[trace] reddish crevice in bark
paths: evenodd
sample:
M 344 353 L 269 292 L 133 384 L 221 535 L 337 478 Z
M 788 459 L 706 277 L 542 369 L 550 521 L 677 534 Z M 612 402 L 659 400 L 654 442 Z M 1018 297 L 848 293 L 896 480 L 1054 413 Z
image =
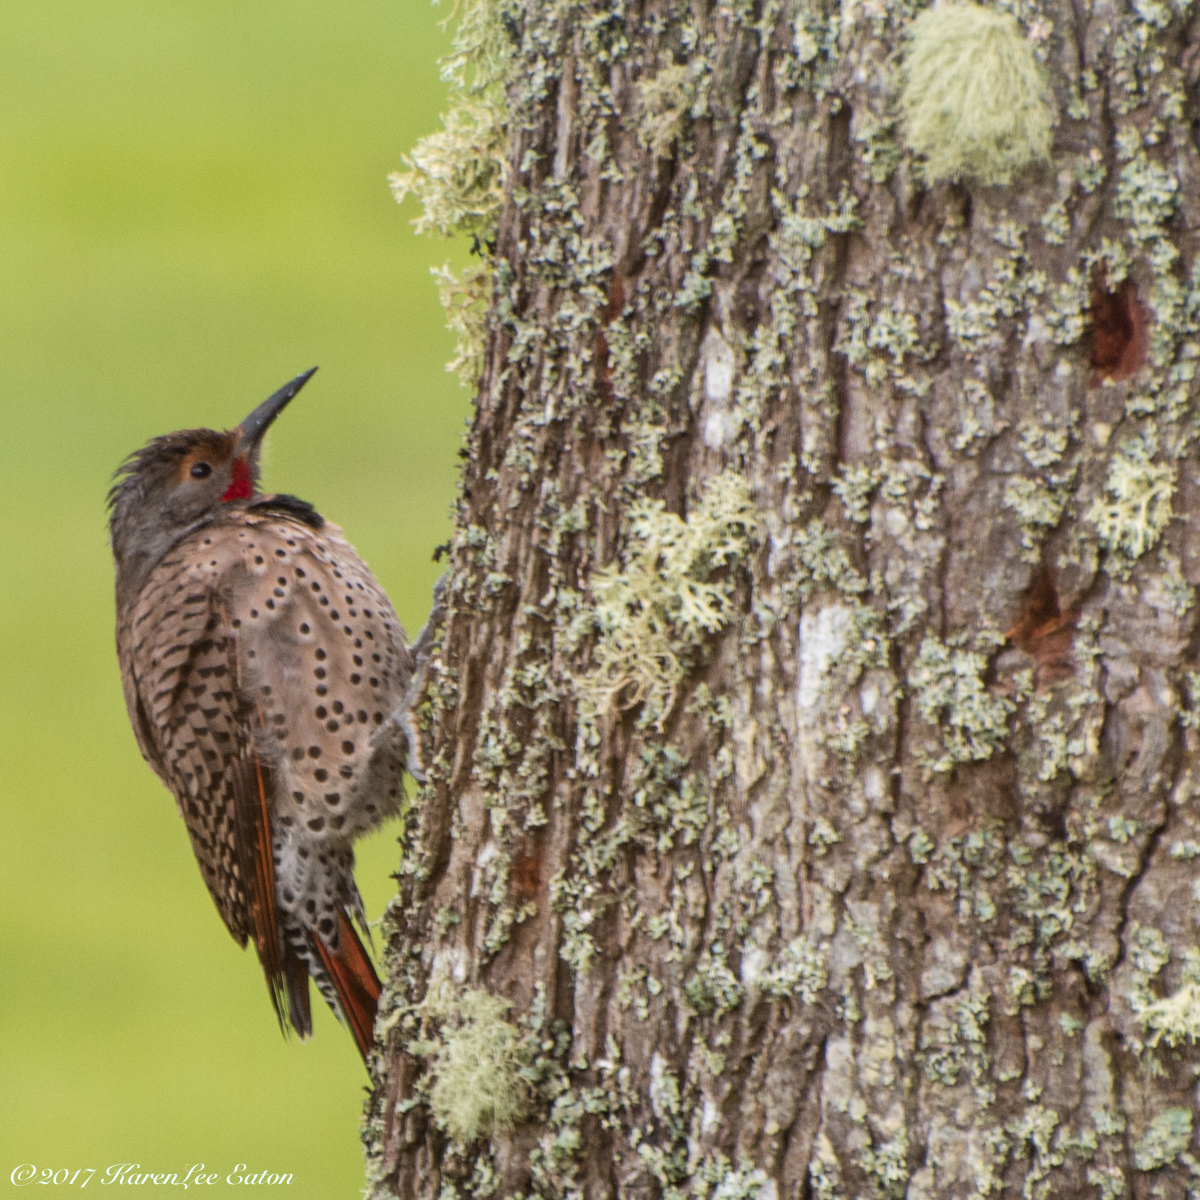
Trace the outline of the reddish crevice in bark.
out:
M 1073 672 L 1073 640 L 1080 609 L 1077 600 L 1064 609 L 1061 605 L 1053 571 L 1044 559 L 1033 573 L 1028 591 L 1023 598 L 1019 618 L 1006 635 L 1011 643 L 1035 660 L 1037 685 L 1040 690 L 1056 681 L 1070 677 Z
M 1133 280 L 1127 278 L 1110 291 L 1106 279 L 1098 278 L 1093 284 L 1090 318 L 1090 363 L 1094 371 L 1093 386 L 1106 382 L 1119 382 L 1130 379 L 1145 362 L 1147 341 L 1145 315 Z
M 542 886 L 542 866 L 541 857 L 536 846 L 531 847 L 514 857 L 510 869 L 509 879 L 511 896 L 518 901 L 525 901 L 538 897 Z

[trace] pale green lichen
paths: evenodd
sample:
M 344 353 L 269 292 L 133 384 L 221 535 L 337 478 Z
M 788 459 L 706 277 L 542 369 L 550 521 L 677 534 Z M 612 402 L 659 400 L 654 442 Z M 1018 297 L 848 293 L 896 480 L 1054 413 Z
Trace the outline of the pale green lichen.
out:
M 760 322 L 748 340 L 749 360 L 737 388 L 733 417 L 734 430 L 747 426 L 757 429 L 771 398 L 792 386 L 793 380 L 786 369 L 798 334 L 805 330 L 806 320 L 818 314 L 817 285 L 813 268 L 830 235 L 842 234 L 862 224 L 856 212 L 858 200 L 844 184 L 835 200 L 827 200 L 824 215 L 812 214 L 808 185 L 800 183 L 792 193 L 773 188 L 770 199 L 778 220 L 769 240 L 773 261 L 769 319 Z M 805 420 L 806 440 L 830 416 L 819 392 L 808 401 L 812 424 Z M 813 470 L 811 445 L 804 450 L 805 466 Z M 744 218 L 744 197 L 741 206 L 732 211 Z
M 492 234 L 502 198 L 508 143 L 508 107 L 502 86 L 512 54 L 511 37 L 505 28 L 506 5 L 500 0 L 461 0 L 456 13 L 458 20 L 452 52 L 441 64 L 441 76 L 449 86 L 449 106 L 443 117 L 444 130 L 423 137 L 404 161 L 406 169 L 392 174 L 388 179 L 398 202 L 411 193 L 422 203 L 423 211 L 414 223 L 418 233 L 433 231 L 447 237 L 461 232 L 486 237 Z
M 666 745 L 657 753 L 649 748 L 642 751 L 642 759 L 647 769 L 640 785 L 634 789 L 633 806 L 637 811 L 637 825 L 659 853 L 668 853 L 678 841 L 685 846 L 697 843 L 708 824 L 708 791 L 699 775 L 685 775 L 686 760 L 671 747 Z
M 822 857 L 831 846 L 841 842 L 841 836 L 829 821 L 824 817 L 817 817 L 814 821 L 808 837 L 808 844 L 814 848 L 814 857 Z
M 1128 818 L 1121 814 L 1117 814 L 1108 818 L 1108 834 L 1111 839 L 1121 845 L 1127 844 L 1131 838 L 1137 834 L 1142 826 L 1138 820 Z
M 955 1087 L 964 1071 L 968 1072 L 977 1102 L 986 1107 L 994 1098 L 994 1089 L 989 1080 L 992 1058 L 988 1051 L 986 1028 L 990 1021 L 990 996 L 977 973 L 973 971 L 966 999 L 936 1001 L 922 1030 L 921 1047 L 925 1078 L 947 1087 Z
M 759 518 L 744 477 L 731 470 L 711 479 L 686 520 L 666 510 L 662 501 L 636 501 L 630 512 L 624 565 L 607 567 L 593 575 L 594 617 L 598 633 L 594 669 L 579 682 L 582 726 L 591 722 L 613 706 L 629 708 L 641 703 L 643 724 L 659 725 L 671 708 L 684 673 L 687 653 L 732 620 L 733 580 L 711 576 L 743 556 L 757 533 Z
M 979 380 L 965 379 L 962 386 L 962 398 L 958 407 L 961 417 L 960 429 L 952 441 L 953 448 L 969 457 L 975 457 L 988 441 L 1008 426 L 1008 422 L 999 418 L 996 413 L 996 404 L 988 388 Z
M 711 294 L 713 284 L 711 275 L 714 264 L 732 261 L 733 250 L 740 238 L 749 209 L 748 197 L 758 161 L 767 153 L 768 147 L 759 135 L 758 128 L 762 104 L 761 89 L 756 82 L 748 89 L 741 118 L 741 130 L 735 146 L 733 175 L 724 189 L 720 209 L 712 218 L 709 237 L 705 245 L 692 255 L 690 267 L 673 301 L 676 307 L 692 311 Z
M 484 324 L 493 275 L 488 244 L 493 235 L 503 195 L 509 143 L 509 109 L 504 86 L 512 55 L 512 39 L 505 22 L 512 19 L 509 0 L 460 0 L 455 13 L 458 19 L 452 53 L 442 62 L 441 75 L 449 86 L 449 99 L 441 131 L 425 136 L 403 160 L 405 169 L 393 173 L 388 180 L 398 203 L 411 193 L 422 205 L 422 213 L 413 221 L 418 232 L 433 232 L 445 238 L 461 233 L 471 236 L 485 261 L 456 277 L 448 265 L 434 270 L 449 326 L 457 335 L 456 355 L 447 366 L 467 387 L 477 382 L 481 370 Z
M 1045 317 L 1046 324 L 1050 332 L 1050 340 L 1056 345 L 1070 345 L 1079 340 L 1088 328 L 1091 299 L 1090 277 L 1071 266 L 1063 283 L 1055 286 L 1051 294 L 1051 305 Z
M 1015 965 L 1009 968 L 1008 973 L 1007 988 L 1011 1003 L 1005 1010 L 1008 1015 L 1016 1015 L 1022 1007 L 1029 1007 L 1037 1002 L 1038 996 L 1033 973 L 1023 966 Z
M 1057 1112 L 1038 1103 L 1031 1103 L 1018 1118 L 1006 1123 L 1005 1130 L 1014 1140 L 1014 1148 L 1018 1149 L 1027 1145 L 1031 1161 L 1023 1183 L 1022 1194 L 1028 1200 L 1041 1200 L 1049 1194 L 1049 1187 L 1039 1186 L 1057 1166 L 1061 1166 L 1066 1158 L 1058 1138 L 1053 1137 L 1061 1119 Z
M 598 915 L 615 902 L 606 880 L 623 849 L 631 843 L 666 854 L 679 840 L 692 845 L 701 831 L 717 825 L 714 850 L 723 843 L 729 819 L 723 810 L 713 814 L 703 773 L 683 774 L 688 762 L 670 746 L 646 745 L 630 775 L 633 802 L 626 805 L 618 823 L 608 830 L 605 804 L 593 789 L 586 793 L 582 802 L 580 848 L 572 856 L 570 870 L 558 872 L 549 883 L 551 906 L 562 915 L 563 938 L 560 955 L 578 975 L 586 975 L 600 952 L 589 930 Z M 683 947 L 686 897 L 680 883 L 684 877 L 682 869 L 671 892 L 671 908 L 646 918 L 645 929 L 654 941 L 665 936 L 674 948 Z M 736 851 L 736 843 L 722 851 L 730 858 Z
M 777 56 L 775 79 L 781 90 L 803 88 L 821 97 L 833 86 L 835 68 L 839 55 L 839 34 L 841 27 L 841 16 L 838 5 L 826 2 L 806 4 L 795 14 L 791 51 Z
M 1152 1048 L 1162 1040 L 1173 1048 L 1184 1041 L 1194 1043 L 1200 1039 L 1200 950 L 1191 947 L 1185 954 L 1182 969 L 1182 980 L 1179 988 L 1169 996 L 1148 1002 L 1143 999 L 1135 1005 L 1138 1018 L 1150 1035 L 1148 1043 Z
M 447 326 L 456 338 L 455 355 L 446 365 L 446 369 L 456 375 L 462 387 L 473 387 L 482 374 L 488 300 L 492 283 L 492 271 L 488 263 L 471 264 L 456 275 L 448 263 L 441 268 L 432 269 L 446 317 Z
M 1120 173 L 1114 208 L 1115 215 L 1130 221 L 1135 239 L 1140 242 L 1156 241 L 1161 235 L 1162 226 L 1173 214 L 1178 201 L 1179 183 L 1173 174 L 1165 167 L 1150 159 L 1140 150 L 1125 164 Z
M 1052 245 L 1060 245 L 1064 243 L 1070 231 L 1071 226 L 1066 207 L 1066 197 L 1061 195 L 1058 200 L 1046 209 L 1039 220 L 1043 230 L 1044 241 Z
M 820 950 L 811 944 L 807 937 L 801 935 L 786 946 L 776 963 L 759 979 L 759 986 L 768 994 L 778 997 L 795 997 L 804 1005 L 812 1005 L 828 984 L 828 967 Z
M 1098 734 L 1097 722 L 1103 710 L 1098 703 L 1099 697 L 1089 688 L 1083 688 L 1064 697 L 1045 691 L 1030 699 L 1024 718 L 1025 726 L 1034 732 L 1033 753 L 1025 760 L 1040 783 L 1048 783 L 1063 773 L 1082 774 L 1095 752 Z M 1033 678 L 1021 672 L 1018 678 L 1019 685 L 1024 692 L 1033 691 Z M 1023 770 L 1020 787 L 1027 792 L 1030 787 L 1029 770 Z M 1077 654 L 1076 663 L 1084 663 L 1084 659 Z
M 510 1127 L 524 1115 L 530 1097 L 519 1057 L 520 1034 L 517 1028 L 503 1018 L 511 1003 L 483 991 L 468 989 L 457 995 L 447 981 L 433 982 L 422 1009 L 425 1017 L 441 1025 L 434 1039 L 410 1043 L 409 1052 L 428 1058 L 433 1081 L 428 1093 L 430 1107 L 439 1126 L 459 1142 L 468 1143 L 501 1127 Z
M 896 1198 L 903 1196 L 910 1173 L 907 1166 L 909 1143 L 906 1129 L 901 1128 L 892 1139 L 875 1145 L 864 1151 L 860 1160 L 864 1171 L 874 1182 L 880 1193 L 885 1197 Z
M 1133 968 L 1127 998 L 1134 1015 L 1149 1011 L 1159 999 L 1150 987 L 1152 983 L 1170 961 L 1171 955 L 1169 946 L 1159 930 L 1134 922 L 1127 943 L 1127 956 Z M 1133 1050 L 1141 1050 L 1141 1045 L 1134 1040 Z
M 927 360 L 936 354 L 936 347 L 922 343 L 915 316 L 904 309 L 902 300 L 893 300 L 887 307 L 877 296 L 850 286 L 846 291 L 842 330 L 834 348 L 861 372 L 869 385 L 875 388 L 889 378 L 908 390 L 921 386 L 903 370 L 905 357 Z
M 763 1170 L 743 1165 L 735 1169 L 719 1151 L 706 1159 L 692 1179 L 692 1194 L 699 1200 L 757 1200 L 763 1193 L 768 1183 L 768 1176 Z
M 889 180 L 902 158 L 902 151 L 894 136 L 895 121 L 877 119 L 867 111 L 861 118 L 856 111 L 853 141 L 861 147 L 861 154 L 868 173 L 875 183 L 882 184 Z
M 1047 78 L 1012 14 L 969 4 L 947 4 L 926 10 L 913 22 L 905 60 L 900 105 L 908 146 L 924 158 L 924 173 L 929 180 L 958 180 L 968 175 L 985 184 L 1006 184 L 1019 169 L 1049 157 L 1053 114 Z
M 1084 1028 L 1084 1022 L 1070 1014 L 1064 1012 L 1059 1014 L 1058 1020 L 1060 1028 L 1068 1039 L 1073 1038 L 1080 1030 Z
M 1128 1193 L 1124 1172 L 1114 1164 L 1100 1166 L 1088 1166 L 1086 1176 L 1088 1183 L 1097 1187 L 1100 1200 L 1124 1200 Z
M 1025 246 L 1026 227 L 1012 220 L 1001 220 L 992 231 L 992 240 L 1003 249 L 991 262 L 988 278 L 972 297 L 962 300 L 947 295 L 943 303 L 947 330 L 968 356 L 978 354 L 989 346 L 1002 320 L 1025 316 L 1035 298 L 1041 296 L 1047 285 L 1045 273 L 1033 267 Z
M 1059 524 L 1070 498 L 1068 491 L 1049 487 L 1036 479 L 1020 478 L 1007 482 L 1003 503 L 1016 514 L 1021 530 L 1022 558 L 1029 563 L 1039 561 L 1040 545 L 1043 536 Z
M 957 898 L 957 910 L 960 921 L 965 922 L 974 918 L 984 922 L 992 920 L 997 912 L 987 884 L 1000 874 L 1004 847 L 1003 840 L 990 830 L 979 830 L 962 837 L 950 838 L 939 847 L 926 872 L 926 885 L 930 891 L 944 891 Z
M 718 1018 L 738 1005 L 744 994 L 744 989 L 729 967 L 727 961 L 727 952 L 721 943 L 715 942 L 710 949 L 700 954 L 693 973 L 684 984 L 683 993 L 691 1009 L 701 1015 L 712 1015 Z
M 1086 194 L 1091 194 L 1103 181 L 1107 173 L 1107 165 L 1099 150 L 1093 147 L 1086 156 L 1076 156 L 1070 170 L 1059 170 L 1057 199 L 1049 206 L 1040 219 L 1046 242 L 1053 245 L 1064 244 L 1072 227 L 1070 209 L 1074 201 L 1074 190 L 1076 185 Z M 1083 117 L 1072 114 L 1076 120 L 1088 119 L 1086 112 Z
M 1040 420 L 1023 421 L 1020 427 L 1020 449 L 1027 462 L 1035 469 L 1041 470 L 1060 462 L 1067 448 L 1070 435 L 1069 429 L 1056 424 L 1045 413 Z
M 1191 1140 L 1193 1117 L 1190 1108 L 1174 1107 L 1165 1110 L 1154 1119 L 1145 1134 L 1133 1147 L 1134 1167 L 1141 1172 L 1149 1172 L 1169 1164 L 1179 1155 L 1187 1150 Z
M 1095 524 L 1100 544 L 1110 552 L 1109 571 L 1119 578 L 1127 578 L 1138 558 L 1158 542 L 1173 515 L 1171 503 L 1176 484 L 1176 473 L 1173 464 L 1153 462 L 1155 447 L 1145 437 L 1126 442 L 1110 463 L 1106 490 L 1109 498 L 1095 500 L 1087 516 Z
M 638 122 L 637 131 L 639 143 L 658 158 L 669 158 L 689 119 L 697 119 L 706 115 L 709 72 L 707 61 L 700 57 L 685 64 L 670 64 L 653 76 L 636 83 L 638 98 Z
M 1166 609 L 1178 618 L 1184 618 L 1191 612 L 1195 601 L 1195 589 L 1189 584 L 1184 576 L 1180 560 L 1164 548 L 1160 548 L 1159 559 L 1163 567 L 1163 573 L 1159 580 L 1162 596 L 1166 599 Z
M 1187 671 L 1184 677 L 1184 683 L 1187 696 L 1186 702 L 1180 709 L 1178 717 L 1179 722 L 1185 729 L 1200 730 L 1200 672 L 1194 671 Z
M 1011 479 L 1004 490 L 1004 504 L 1015 512 L 1021 527 L 1021 556 L 1028 563 L 1037 563 L 1040 557 L 1040 542 L 1049 531 L 1057 526 L 1073 497 L 1076 471 L 1074 465 L 1050 471 L 1066 453 L 1071 431 L 1044 416 L 1042 420 L 1021 422 L 1021 453 L 1037 474 L 1035 479 Z
M 918 826 L 909 837 L 908 844 L 910 858 L 914 865 L 923 865 L 928 862 L 936 847 L 924 829 Z
M 930 632 L 924 639 L 907 678 L 924 719 L 940 728 L 944 752 L 939 756 L 931 756 L 923 750 L 918 753 L 929 770 L 941 773 L 952 771 L 956 764 L 987 759 L 1007 742 L 1008 718 L 1015 710 L 1016 704 L 1007 697 L 988 690 L 982 680 L 988 665 L 987 650 L 995 648 L 1003 639 L 979 634 L 970 647 L 963 636 L 953 637 L 947 645 Z
M 842 1196 L 840 1164 L 833 1146 L 827 1134 L 822 1130 L 817 1136 L 808 1166 L 812 1192 L 817 1200 L 838 1200 Z

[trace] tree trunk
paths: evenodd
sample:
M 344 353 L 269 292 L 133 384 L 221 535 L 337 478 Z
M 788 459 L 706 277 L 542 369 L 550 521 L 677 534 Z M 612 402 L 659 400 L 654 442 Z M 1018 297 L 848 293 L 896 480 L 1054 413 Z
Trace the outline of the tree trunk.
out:
M 898 103 L 914 4 L 836 3 L 472 0 L 463 10 L 455 112 L 401 187 L 449 162 L 463 210 L 425 218 L 478 236 L 487 333 L 471 358 L 472 309 L 458 309 L 468 371 L 481 364 L 445 590 L 446 613 L 421 711 L 430 779 L 408 818 L 398 894 L 387 917 L 386 984 L 365 1137 L 376 1197 L 721 1197 L 1181 1196 L 1200 1191 L 1200 1162 L 1192 1156 L 1199 1022 L 1200 693 L 1192 590 L 1200 574 L 1193 366 L 1199 354 L 1197 25 L 1188 1 L 1006 3 L 1050 81 L 1052 156 L 988 187 L 978 160 L 954 183 L 933 177 L 937 146 Z

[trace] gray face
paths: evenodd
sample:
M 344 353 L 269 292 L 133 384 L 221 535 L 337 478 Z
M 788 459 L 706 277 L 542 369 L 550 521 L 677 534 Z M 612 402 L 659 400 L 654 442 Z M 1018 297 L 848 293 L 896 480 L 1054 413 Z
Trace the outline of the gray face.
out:
M 117 568 L 118 595 L 136 593 L 152 569 L 184 533 L 218 513 L 222 504 L 251 499 L 257 488 L 259 447 L 267 429 L 315 372 L 315 367 L 291 380 L 256 407 L 235 430 L 222 433 L 206 429 L 187 430 L 159 437 L 126 460 L 118 474 L 122 476 L 110 491 L 110 535 Z
M 251 498 L 255 486 L 257 445 L 248 454 L 239 447 L 239 431 L 224 433 L 201 429 L 180 432 L 156 439 L 126 462 L 124 477 L 114 487 L 110 495 L 111 508 L 110 531 L 118 572 L 118 586 L 124 585 L 129 574 L 139 583 L 183 533 L 218 511 L 223 502 Z

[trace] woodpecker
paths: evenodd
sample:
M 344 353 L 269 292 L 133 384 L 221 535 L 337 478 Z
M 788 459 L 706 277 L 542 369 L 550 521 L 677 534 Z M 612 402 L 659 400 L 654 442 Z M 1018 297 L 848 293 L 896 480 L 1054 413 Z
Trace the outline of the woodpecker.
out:
M 335 1014 L 348 1025 L 364 1061 L 371 1046 L 380 982 L 354 923 L 367 930 L 362 902 L 353 878 L 353 841 L 400 811 L 413 731 L 405 717 L 415 658 L 387 595 L 338 528 L 297 497 L 259 491 L 259 456 L 264 433 L 314 372 L 314 367 L 276 391 L 233 430 L 190 429 L 155 438 L 121 464 L 109 495 L 111 541 L 116 570 L 117 647 L 127 709 L 142 755 L 174 796 L 205 881 L 227 929 L 241 946 L 253 940 L 282 1030 L 311 1034 L 310 976 Z

